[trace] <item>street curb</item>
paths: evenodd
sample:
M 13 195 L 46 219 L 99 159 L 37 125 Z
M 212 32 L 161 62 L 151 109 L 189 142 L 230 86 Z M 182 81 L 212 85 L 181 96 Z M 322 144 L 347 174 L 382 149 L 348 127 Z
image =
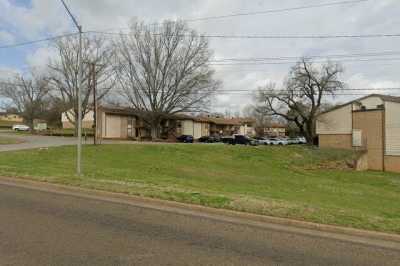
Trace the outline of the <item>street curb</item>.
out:
M 203 218 L 267 228 L 277 230 L 320 237 L 333 238 L 338 240 L 349 241 L 369 245 L 373 245 L 400 250 L 400 235 L 349 228 L 331 225 L 327 225 L 289 219 L 254 214 L 189 204 L 130 195 L 119 193 L 84 188 L 45 182 L 35 181 L 27 178 L 13 177 L 0 177 L 0 184 L 30 189 L 59 194 L 104 201 L 115 203 L 126 204 L 137 207 L 175 213 L 183 215 L 189 215 Z

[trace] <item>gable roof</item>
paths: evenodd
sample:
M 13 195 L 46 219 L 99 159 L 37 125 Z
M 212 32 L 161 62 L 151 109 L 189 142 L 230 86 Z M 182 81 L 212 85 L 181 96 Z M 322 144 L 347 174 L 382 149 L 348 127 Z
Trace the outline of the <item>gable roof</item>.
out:
M 378 94 L 369 94 L 369 95 L 361 97 L 351 101 L 344 104 L 338 105 L 330 109 L 320 113 L 319 115 L 321 115 L 341 108 L 359 101 L 372 97 L 377 97 L 381 99 L 382 101 L 387 102 L 393 102 L 400 103 L 400 97 L 388 95 Z
M 178 114 L 165 115 L 164 118 L 176 119 L 181 120 L 192 120 L 198 122 L 213 123 L 217 125 L 226 125 L 239 126 L 245 124 L 255 123 L 255 119 L 251 118 L 220 118 L 200 116 L 193 116 L 181 113 L 176 113 Z M 137 110 L 133 108 L 113 106 L 107 106 L 103 105 L 98 108 L 103 111 L 110 114 L 123 115 L 134 115 L 139 117 L 144 116 L 150 113 L 150 111 Z

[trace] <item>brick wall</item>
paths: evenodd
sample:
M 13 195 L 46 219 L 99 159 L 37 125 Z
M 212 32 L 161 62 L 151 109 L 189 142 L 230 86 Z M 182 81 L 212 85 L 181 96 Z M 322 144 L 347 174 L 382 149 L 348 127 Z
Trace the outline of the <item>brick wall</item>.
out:
M 350 134 L 343 134 L 327 135 L 323 134 L 325 135 L 319 135 L 319 146 L 322 148 L 330 148 L 347 149 L 351 149 L 352 147 L 352 135 Z
M 93 122 L 87 121 L 82 121 L 82 128 L 91 129 L 93 126 Z M 75 125 L 70 122 L 63 122 L 63 127 L 64 129 L 68 129 L 75 128 Z
M 400 173 L 400 156 L 386 156 L 384 157 L 385 161 L 385 170 L 389 172 L 395 172 Z
M 368 153 L 368 165 L 370 170 L 375 170 L 382 171 L 384 167 L 383 166 L 383 157 L 384 147 L 383 143 L 384 133 L 383 127 L 384 123 L 384 112 L 381 110 L 372 110 L 370 111 L 365 111 L 353 112 L 353 129 L 361 130 L 362 134 L 362 142 L 366 149 Z

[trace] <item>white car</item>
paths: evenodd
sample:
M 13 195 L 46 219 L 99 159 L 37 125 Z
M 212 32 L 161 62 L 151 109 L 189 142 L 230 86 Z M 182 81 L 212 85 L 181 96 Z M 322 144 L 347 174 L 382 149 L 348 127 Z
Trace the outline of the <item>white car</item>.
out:
M 298 137 L 298 143 L 301 144 L 307 144 L 307 141 L 305 137 Z
M 13 125 L 12 128 L 12 130 L 17 131 L 29 131 L 30 129 L 30 127 L 25 125 Z
M 256 137 L 255 139 L 259 145 L 270 145 L 271 143 L 271 141 L 269 139 L 261 137 Z
M 287 139 L 281 138 L 270 138 L 269 141 L 270 139 L 270 144 L 273 145 L 288 145 L 289 143 Z

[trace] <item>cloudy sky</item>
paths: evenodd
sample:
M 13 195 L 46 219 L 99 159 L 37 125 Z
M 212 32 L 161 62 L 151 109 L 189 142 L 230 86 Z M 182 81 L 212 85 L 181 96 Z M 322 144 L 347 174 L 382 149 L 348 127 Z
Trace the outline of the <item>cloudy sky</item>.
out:
M 190 26 L 201 33 L 212 35 L 337 35 L 400 34 L 400 0 L 369 0 L 351 4 L 336 5 L 254 15 L 194 21 L 189 22 Z M 234 58 L 264 58 L 364 54 L 369 56 L 335 59 L 343 61 L 345 69 L 343 79 L 350 88 L 383 88 L 400 87 L 400 37 L 386 37 L 384 38 L 343 38 L 321 39 L 249 39 L 211 38 L 210 43 L 215 59 Z M 193 19 L 213 16 L 281 9 L 336 2 L 341 0 L 206 0 L 146 0 L 65 0 L 85 30 L 116 31 L 126 28 L 132 18 L 142 19 L 150 23 L 159 22 L 165 19 Z M 55 0 L 0 0 L 0 46 L 33 40 L 76 31 L 60 2 Z M 295 59 L 289 59 L 282 64 L 275 64 L 277 60 L 264 61 L 260 64 L 233 64 L 215 66 L 217 78 L 223 81 L 223 90 L 229 90 L 229 93 L 219 93 L 214 102 L 212 108 L 219 111 L 229 109 L 233 112 L 241 109 L 252 101 L 251 96 L 244 92 L 234 94 L 231 90 L 251 90 L 270 82 L 281 83 Z M 27 67 L 44 65 L 50 54 L 47 42 L 38 44 L 0 49 L 0 78 L 8 77 L 13 71 L 26 71 Z M 346 95 L 334 99 L 341 102 L 358 97 Z M 400 96 L 400 90 L 377 91 Z M 367 93 L 360 91 L 354 91 L 348 93 Z

